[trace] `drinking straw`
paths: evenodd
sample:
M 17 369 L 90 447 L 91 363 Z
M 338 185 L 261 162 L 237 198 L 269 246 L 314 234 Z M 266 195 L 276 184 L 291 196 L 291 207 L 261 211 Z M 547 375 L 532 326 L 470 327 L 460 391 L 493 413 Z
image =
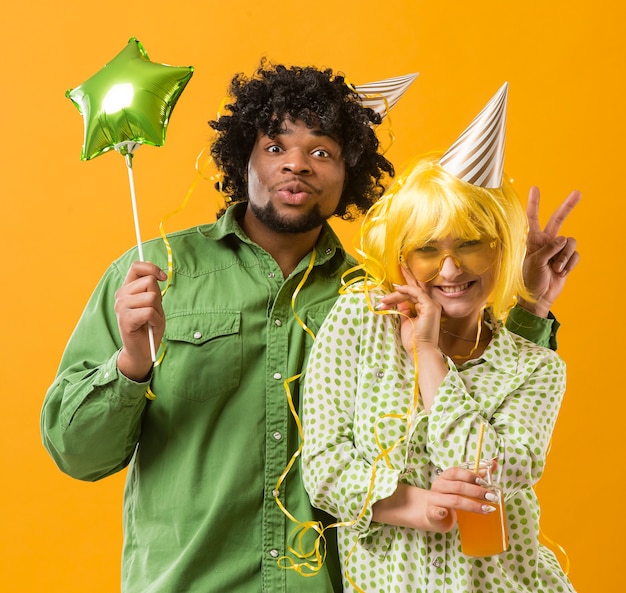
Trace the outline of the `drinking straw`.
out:
M 474 473 L 477 474 L 479 473 L 479 466 L 481 458 L 481 452 L 484 435 L 485 427 L 486 425 L 483 421 L 480 426 L 475 460 Z

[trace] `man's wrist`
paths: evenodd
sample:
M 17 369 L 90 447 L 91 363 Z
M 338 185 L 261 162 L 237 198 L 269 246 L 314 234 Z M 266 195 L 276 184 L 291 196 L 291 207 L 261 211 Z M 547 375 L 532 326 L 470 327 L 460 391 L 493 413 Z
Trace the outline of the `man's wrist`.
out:
M 550 311 L 546 317 L 538 316 L 519 305 L 519 303 L 511 309 L 507 318 L 506 325 L 507 329 L 520 336 L 540 346 L 547 347 L 555 351 L 557 347 L 556 334 L 560 324 Z
M 122 348 L 118 353 L 116 364 L 118 371 L 128 379 L 137 383 L 145 383 L 149 382 L 152 374 L 153 364 L 151 361 L 140 365 L 132 362 L 132 360 Z
M 548 318 L 550 311 L 550 306 L 544 302 L 540 300 L 533 303 L 525 300 L 521 298 L 518 298 L 517 304 L 528 312 L 538 317 Z

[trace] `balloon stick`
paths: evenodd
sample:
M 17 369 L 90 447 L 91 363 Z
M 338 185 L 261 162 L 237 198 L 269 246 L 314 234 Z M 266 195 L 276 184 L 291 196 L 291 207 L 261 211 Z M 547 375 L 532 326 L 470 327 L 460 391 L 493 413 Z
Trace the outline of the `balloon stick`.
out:
M 132 166 L 132 159 L 133 153 L 140 144 L 131 142 L 120 143 L 115 148 L 122 154 L 124 154 L 128 172 L 131 197 L 136 238 L 138 252 L 140 261 L 145 262 L 144 258 L 140 230 L 133 171 Z M 152 362 L 156 362 L 156 351 L 154 341 L 154 335 L 152 326 L 148 325 L 149 342 Z

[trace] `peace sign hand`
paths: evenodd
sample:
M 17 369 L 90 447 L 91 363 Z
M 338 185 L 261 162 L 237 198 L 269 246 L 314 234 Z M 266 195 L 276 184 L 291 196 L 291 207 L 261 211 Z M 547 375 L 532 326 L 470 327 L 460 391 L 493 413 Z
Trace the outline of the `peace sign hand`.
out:
M 552 215 L 542 231 L 539 224 L 539 211 L 540 193 L 538 187 L 531 187 L 528 198 L 527 213 L 529 228 L 527 240 L 527 253 L 524 263 L 524 279 L 531 294 L 537 299 L 537 303 L 530 303 L 520 298 L 518 303 L 532 313 L 541 317 L 546 317 L 556 299 L 563 289 L 567 276 L 579 262 L 580 256 L 576 249 L 576 238 L 558 235 L 562 225 L 569 214 L 583 197 L 579 191 L 572 191 Z

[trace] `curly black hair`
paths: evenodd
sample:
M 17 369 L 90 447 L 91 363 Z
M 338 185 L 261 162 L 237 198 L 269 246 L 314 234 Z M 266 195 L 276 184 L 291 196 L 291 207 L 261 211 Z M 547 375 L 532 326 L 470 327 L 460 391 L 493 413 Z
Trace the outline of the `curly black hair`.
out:
M 346 220 L 353 220 L 358 213 L 364 213 L 386 191 L 383 182 L 386 174 L 393 178 L 395 173 L 393 166 L 379 151 L 379 142 L 372 126 L 381 123 L 381 115 L 362 105 L 355 91 L 346 83 L 343 75 L 310 67 L 272 65 L 263 59 L 254 75 L 249 78 L 240 73 L 233 77 L 228 91 L 235 101 L 225 106 L 232 115 L 224 115 L 208 123 L 218 134 L 211 148 L 211 154 L 216 164 L 225 175 L 219 186 L 231 202 L 248 201 L 247 185 L 245 176 L 249 159 L 260 130 L 271 138 L 279 133 L 283 121 L 287 118 L 292 121 L 300 120 L 310 127 L 317 126 L 324 132 L 339 140 L 342 146 L 342 154 L 346 164 L 346 184 L 339 204 L 334 214 Z

